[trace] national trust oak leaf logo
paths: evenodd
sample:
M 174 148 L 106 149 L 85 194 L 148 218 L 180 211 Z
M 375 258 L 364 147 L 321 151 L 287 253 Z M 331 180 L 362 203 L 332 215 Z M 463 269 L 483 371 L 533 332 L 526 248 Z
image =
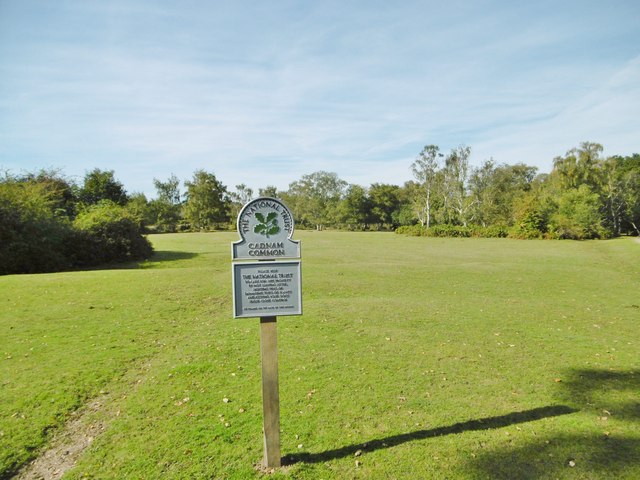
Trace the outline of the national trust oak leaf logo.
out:
M 256 219 L 260 222 L 254 228 L 254 233 L 263 235 L 267 238 L 280 232 L 280 228 L 277 222 L 277 212 L 271 211 L 265 219 L 263 214 L 258 211 L 255 215 Z

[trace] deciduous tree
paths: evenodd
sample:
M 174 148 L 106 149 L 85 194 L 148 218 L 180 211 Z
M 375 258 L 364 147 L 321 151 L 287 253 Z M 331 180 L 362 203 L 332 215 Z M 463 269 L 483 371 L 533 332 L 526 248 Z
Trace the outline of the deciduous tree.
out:
M 435 145 L 426 145 L 411 166 L 412 172 L 418 183 L 419 188 L 415 189 L 414 206 L 414 211 L 420 223 L 428 229 L 430 226 L 432 214 L 432 200 L 437 178 L 437 174 L 440 164 L 440 160 L 443 156 L 439 151 L 439 147 Z
M 123 184 L 115 179 L 113 170 L 105 171 L 96 168 L 89 172 L 85 175 L 83 184 L 79 192 L 80 201 L 87 205 L 92 205 L 104 200 L 108 200 L 123 206 L 127 203 L 128 198 L 125 190 Z
M 293 211 L 295 217 L 304 223 L 315 226 L 316 230 L 322 230 L 325 225 L 334 223 L 338 216 L 337 207 L 347 186 L 347 182 L 339 178 L 335 172 L 318 171 L 308 175 L 303 175 L 300 180 L 291 183 L 284 199 Z
M 215 228 L 229 221 L 229 205 L 230 201 L 228 196 L 227 189 L 216 177 L 213 173 L 209 173 L 202 169 L 200 169 L 193 173 L 193 180 L 184 182 L 186 189 L 186 201 L 184 207 L 184 216 L 186 221 L 189 222 L 193 230 L 205 230 Z
M 445 159 L 444 180 L 444 204 L 446 210 L 454 213 L 446 215 L 451 223 L 459 222 L 466 227 L 469 221 L 469 214 L 473 205 L 474 201 L 470 196 L 468 191 L 469 169 L 469 157 L 471 152 L 471 148 L 466 146 L 461 146 L 455 149 L 452 149 Z
M 175 174 L 171 174 L 171 176 L 164 182 L 155 178 L 152 180 L 157 193 L 157 198 L 150 202 L 150 209 L 155 219 L 154 223 L 160 232 L 176 232 L 177 226 L 181 219 L 182 197 L 180 190 L 180 181 Z

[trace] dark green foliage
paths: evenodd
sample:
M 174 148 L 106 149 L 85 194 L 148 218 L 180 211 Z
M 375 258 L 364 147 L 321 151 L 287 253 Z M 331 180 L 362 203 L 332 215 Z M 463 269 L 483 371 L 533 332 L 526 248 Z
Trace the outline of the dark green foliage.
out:
M 395 185 L 374 183 L 369 190 L 369 197 L 371 204 L 371 223 L 378 225 L 379 229 L 383 229 L 386 227 L 395 227 L 394 221 L 395 213 L 399 211 L 401 207 L 400 187 Z
M 85 266 L 124 261 L 139 260 L 147 258 L 152 254 L 152 247 L 146 238 L 141 235 L 141 229 L 140 220 L 124 208 L 110 201 L 104 201 L 90 207 L 80 213 L 74 222 L 76 230 L 74 241 L 81 248 L 73 247 L 74 260 L 76 265 Z
M 602 225 L 602 219 L 599 210 L 600 205 L 598 195 L 592 192 L 586 184 L 582 184 L 578 189 L 571 189 L 563 193 L 558 201 L 558 209 L 551 219 L 550 232 L 557 238 L 579 240 L 601 238 L 608 238 L 612 235 Z
M 396 233 L 412 236 L 435 237 L 449 237 L 468 238 L 472 237 L 483 238 L 503 238 L 507 237 L 509 232 L 507 227 L 498 225 L 486 227 L 475 225 L 468 226 L 443 224 L 444 225 L 436 225 L 429 228 L 425 226 L 419 225 L 402 226 L 396 229 Z
M 79 214 L 73 223 L 68 212 L 75 212 L 77 206 L 70 201 L 66 203 L 65 192 L 73 192 L 72 187 L 65 182 L 42 175 L 20 178 L 7 176 L 0 181 L 0 274 L 31 273 L 50 272 L 97 265 L 105 263 L 147 258 L 151 253 L 151 246 L 141 234 L 142 228 L 140 219 L 130 210 L 109 201 L 104 201 L 96 205 L 88 207 Z
M 70 264 L 61 251 L 72 229 L 66 217 L 57 215 L 53 210 L 53 204 L 50 191 L 42 183 L 26 182 L 18 182 L 12 178 L 0 183 L 0 274 L 48 272 L 68 268 Z
M 149 202 L 147 210 L 148 224 L 155 226 L 154 231 L 161 233 L 172 232 L 176 232 L 181 219 L 181 212 L 182 208 L 181 195 L 179 188 L 180 181 L 173 173 L 168 180 L 164 182 L 154 178 L 153 182 L 157 192 L 157 198 Z
M 340 223 L 342 227 L 351 230 L 365 230 L 370 222 L 371 210 L 371 202 L 369 197 L 365 188 L 359 185 L 351 184 L 347 188 L 345 193 L 337 208 Z
M 263 235 L 267 238 L 280 232 L 280 228 L 277 224 L 277 212 L 270 212 L 265 219 L 263 214 L 258 211 L 255 215 L 259 222 L 261 222 L 254 227 L 254 232 Z
M 219 181 L 214 174 L 201 169 L 194 172 L 192 181 L 185 181 L 185 185 L 187 190 L 185 195 L 187 199 L 183 210 L 184 219 L 190 224 L 192 230 L 210 230 L 219 227 L 229 221 L 229 206 L 230 202 L 226 186 Z
M 48 203 L 48 208 L 53 211 L 56 215 L 64 215 L 70 218 L 74 218 L 77 210 L 78 196 L 79 192 L 77 187 L 71 180 L 67 178 L 59 170 L 47 170 L 43 169 L 35 173 L 29 173 L 15 179 L 14 180 L 20 183 L 39 184 L 46 194 Z
M 319 171 L 307 175 L 303 175 L 300 180 L 291 183 L 287 192 L 282 194 L 282 198 L 292 211 L 299 225 L 320 230 L 328 226 L 337 224 L 340 217 L 338 206 L 344 197 L 347 186 L 346 182 L 338 177 L 334 172 Z
M 548 232 L 548 224 L 553 211 L 555 210 L 556 206 L 552 199 L 540 191 L 534 191 L 520 198 L 515 207 L 516 222 L 510 232 L 510 236 L 514 238 L 526 239 L 543 238 Z
M 123 184 L 115 179 L 113 170 L 107 171 L 103 171 L 96 168 L 85 175 L 83 185 L 79 193 L 80 201 L 88 205 L 95 204 L 103 200 L 108 200 L 124 206 L 127 202 L 128 198 L 125 190 Z

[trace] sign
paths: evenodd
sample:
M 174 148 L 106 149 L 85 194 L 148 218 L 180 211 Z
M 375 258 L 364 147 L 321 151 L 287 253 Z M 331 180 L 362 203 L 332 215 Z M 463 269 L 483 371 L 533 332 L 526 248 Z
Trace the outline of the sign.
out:
M 266 262 L 234 263 L 233 268 L 234 308 L 234 318 L 240 318 L 285 315 L 298 315 L 302 314 L 300 261 L 291 262 Z
M 242 240 L 232 243 L 232 273 L 234 318 L 260 317 L 261 341 L 263 414 L 264 450 L 264 466 L 270 468 L 281 467 L 280 444 L 280 424 L 277 349 L 277 315 L 302 315 L 300 253 L 300 243 L 291 239 L 294 227 L 293 217 L 287 207 L 277 199 L 265 197 L 248 202 L 239 213 L 237 221 L 238 232 Z
M 300 242 L 291 239 L 294 228 L 293 216 L 287 207 L 279 200 L 267 197 L 262 197 L 247 203 L 239 213 L 237 222 L 238 232 L 242 239 L 232 243 L 232 271 L 234 318 L 293 315 L 302 315 L 300 255 Z
M 237 228 L 242 240 L 232 243 L 232 260 L 268 260 L 294 258 L 300 258 L 300 242 L 291 239 L 294 228 L 293 216 L 287 207 L 280 201 L 274 198 L 262 197 L 247 203 L 239 213 L 237 221 Z

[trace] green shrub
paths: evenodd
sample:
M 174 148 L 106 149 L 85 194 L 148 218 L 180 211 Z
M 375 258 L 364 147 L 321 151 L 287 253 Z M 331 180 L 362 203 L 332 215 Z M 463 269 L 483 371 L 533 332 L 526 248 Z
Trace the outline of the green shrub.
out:
M 49 190 L 41 184 L 6 180 L 0 183 L 0 274 L 51 272 L 65 269 L 71 266 L 68 260 L 62 252 L 71 231 L 70 223 L 66 217 L 57 215 L 53 210 Z
M 419 225 L 404 225 L 399 227 L 395 231 L 395 233 L 410 236 L 422 236 L 425 228 Z
M 608 238 L 612 236 L 611 232 L 602 226 L 602 218 L 599 211 L 600 206 L 598 195 L 592 191 L 587 185 L 582 185 L 578 188 L 569 190 L 563 193 L 559 199 L 557 212 L 551 218 L 549 229 L 557 238 L 581 240 L 585 239 Z
M 440 237 L 471 237 L 471 229 L 468 227 L 446 224 L 441 225 L 436 225 L 432 227 L 426 231 L 427 236 Z
M 77 231 L 74 234 L 74 241 L 67 252 L 77 266 L 84 266 L 144 259 L 149 257 L 152 253 L 152 246 L 142 234 L 142 226 L 140 220 L 128 210 L 111 201 L 103 201 L 87 208 L 78 215 L 73 224 Z
M 503 238 L 508 236 L 508 231 L 507 227 L 498 225 L 486 227 L 478 226 L 466 226 L 444 224 L 442 225 L 436 225 L 432 226 L 428 229 L 422 225 L 401 226 L 396 229 L 396 233 L 411 236 L 440 237 L 462 237 Z
M 477 226 L 473 228 L 473 236 L 485 238 L 504 238 L 508 237 L 509 233 L 509 228 L 505 225 L 492 225 L 487 227 Z

